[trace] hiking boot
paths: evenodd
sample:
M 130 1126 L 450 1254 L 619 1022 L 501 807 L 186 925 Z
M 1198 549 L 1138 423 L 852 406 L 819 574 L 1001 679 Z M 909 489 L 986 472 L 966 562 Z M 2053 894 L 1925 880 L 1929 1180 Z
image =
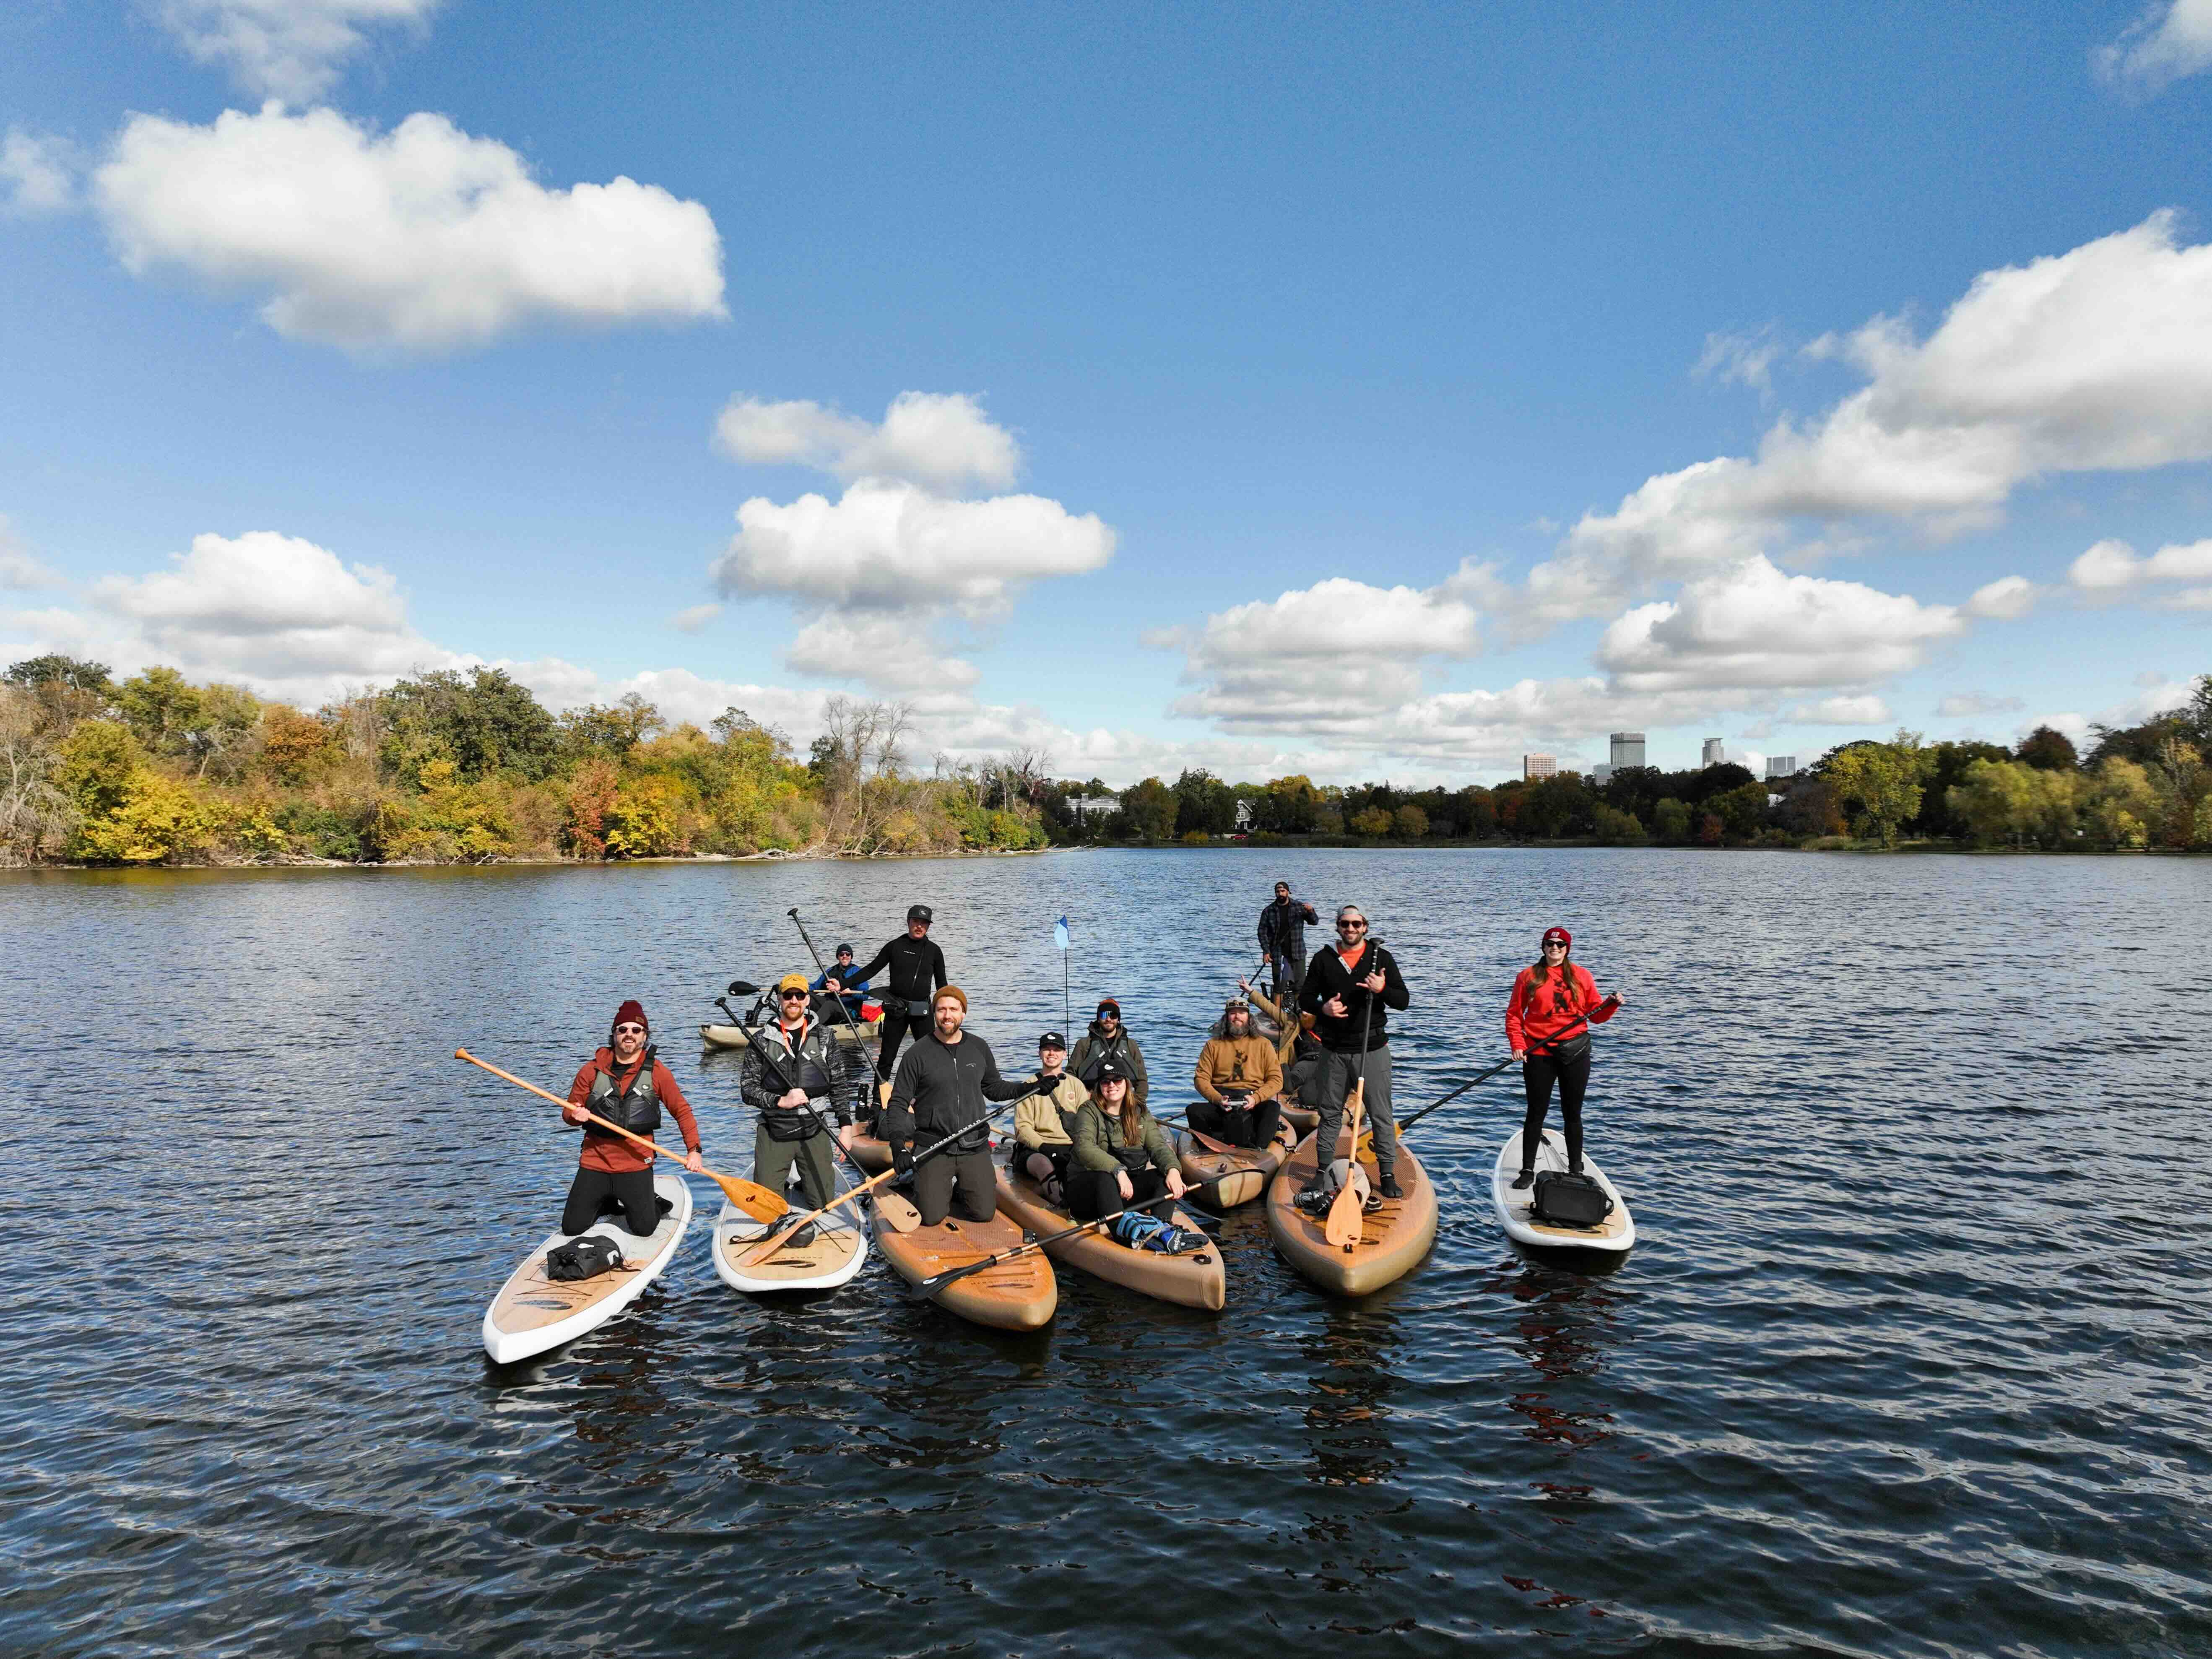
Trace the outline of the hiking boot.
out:
M 1511 1188 L 1516 1190 L 1526 1189 L 1533 1185 L 1534 1170 L 1524 1168 L 1511 1183 Z
M 1384 1175 L 1380 1181 L 1378 1189 L 1381 1197 L 1390 1200 L 1397 1200 L 1404 1198 L 1404 1194 L 1394 1175 Z

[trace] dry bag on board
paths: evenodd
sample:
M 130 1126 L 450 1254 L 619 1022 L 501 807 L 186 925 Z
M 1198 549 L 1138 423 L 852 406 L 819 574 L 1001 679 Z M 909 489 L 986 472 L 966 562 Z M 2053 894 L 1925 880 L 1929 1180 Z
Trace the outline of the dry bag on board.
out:
M 1595 1181 L 1585 1175 L 1546 1170 L 1535 1176 L 1531 1207 L 1531 1218 L 1541 1224 L 1593 1229 L 1601 1226 L 1613 1211 L 1613 1200 Z
M 586 1234 L 571 1239 L 548 1250 L 545 1267 L 549 1279 L 558 1281 L 585 1280 L 624 1267 L 624 1259 L 616 1242 L 601 1234 Z

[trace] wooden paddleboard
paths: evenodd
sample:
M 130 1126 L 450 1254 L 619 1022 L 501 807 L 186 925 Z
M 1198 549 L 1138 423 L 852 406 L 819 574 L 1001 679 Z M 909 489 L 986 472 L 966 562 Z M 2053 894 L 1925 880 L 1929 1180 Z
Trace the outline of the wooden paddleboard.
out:
M 1633 1248 L 1637 1234 L 1628 1205 L 1608 1177 L 1586 1155 L 1583 1169 L 1614 1201 L 1614 1209 L 1603 1223 L 1593 1229 L 1563 1227 L 1536 1222 L 1532 1216 L 1533 1187 L 1515 1190 L 1511 1185 L 1521 1167 L 1522 1133 L 1516 1129 L 1501 1149 L 1493 1168 L 1492 1195 L 1494 1212 L 1509 1237 L 1532 1255 L 1553 1264 L 1601 1271 L 1615 1265 Z M 1568 1162 L 1562 1138 L 1554 1132 L 1544 1133 L 1534 1164 L 1537 1170 L 1566 1170 Z
M 814 1224 L 816 1237 L 801 1249 L 780 1248 L 759 1261 L 748 1261 L 769 1228 L 726 1200 L 714 1229 L 711 1252 L 717 1275 L 733 1289 L 752 1294 L 829 1289 L 845 1284 L 858 1273 L 868 1254 L 869 1231 L 865 1223 L 852 1217 L 850 1206 L 834 1211 Z
M 586 1231 L 613 1239 L 623 1255 L 626 1267 L 583 1281 L 556 1281 L 546 1276 L 545 1253 L 574 1236 L 556 1231 L 544 1240 L 507 1279 L 488 1309 L 482 1329 L 486 1352 L 495 1363 L 511 1364 L 580 1338 L 627 1309 L 667 1267 L 692 1214 L 690 1190 L 680 1175 L 663 1171 L 654 1176 L 655 1194 L 673 1205 L 652 1235 L 641 1239 L 619 1225 L 615 1218 L 604 1218 Z
M 1203 1249 L 1176 1255 L 1133 1249 L 1112 1239 L 1103 1229 L 1049 1246 L 1044 1253 L 1109 1282 L 1155 1298 L 1207 1311 L 1219 1311 L 1225 1304 L 1225 1270 L 1218 1246 L 1210 1243 Z M 1078 1224 L 1074 1215 L 1047 1200 L 1037 1185 L 1026 1176 L 1017 1176 L 1001 1167 L 996 1182 L 1000 1211 L 1015 1218 L 1030 1233 L 1041 1237 Z M 1176 1224 L 1200 1233 L 1197 1221 L 1179 1206 L 1174 1213 Z
M 892 1268 L 911 1285 L 1024 1243 L 1022 1227 L 1003 1211 L 986 1224 L 951 1217 L 935 1227 L 917 1227 L 910 1232 L 896 1231 L 886 1219 L 886 1212 L 908 1201 L 896 1194 L 886 1194 L 874 1206 L 872 1226 L 878 1247 Z M 956 1315 L 983 1326 L 1017 1331 L 1037 1330 L 1052 1319 L 1057 1305 L 1056 1279 L 1045 1252 L 1035 1252 L 961 1279 L 937 1291 L 931 1299 Z
M 1248 1203 L 1263 1195 L 1269 1179 L 1294 1151 L 1298 1133 L 1286 1121 L 1279 1124 L 1275 1139 L 1264 1148 L 1237 1148 L 1227 1153 L 1215 1152 L 1200 1143 L 1193 1132 L 1180 1125 L 1163 1125 L 1164 1133 L 1176 1152 L 1182 1175 L 1192 1186 L 1210 1185 L 1212 1193 L 1206 1198 L 1210 1206 L 1228 1209 Z
M 1395 1175 L 1406 1196 L 1398 1200 L 1382 1200 L 1377 1208 L 1363 1215 L 1360 1239 L 1348 1249 L 1328 1244 L 1324 1234 L 1325 1216 L 1310 1216 L 1294 1206 L 1291 1200 L 1313 1179 L 1316 1172 L 1315 1135 L 1308 1134 L 1272 1182 L 1264 1208 L 1277 1249 L 1292 1267 L 1321 1288 L 1342 1296 L 1363 1296 L 1396 1280 L 1419 1262 L 1433 1243 L 1438 1223 L 1436 1191 L 1419 1158 L 1400 1145 Z M 1370 1150 L 1360 1158 L 1370 1182 L 1380 1184 Z M 1351 1142 L 1348 1128 L 1340 1133 L 1336 1156 L 1347 1156 Z

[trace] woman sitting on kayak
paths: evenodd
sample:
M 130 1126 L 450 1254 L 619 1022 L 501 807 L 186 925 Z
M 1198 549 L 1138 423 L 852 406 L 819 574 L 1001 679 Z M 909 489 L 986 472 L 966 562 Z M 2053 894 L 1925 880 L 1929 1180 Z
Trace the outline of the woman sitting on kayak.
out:
M 1066 1180 L 1066 1206 L 1078 1220 L 1090 1220 L 1139 1205 L 1151 1205 L 1161 1219 L 1170 1218 L 1172 1203 L 1187 1191 L 1175 1155 L 1158 1122 L 1131 1097 L 1130 1071 L 1117 1056 L 1109 1055 L 1099 1060 L 1088 1101 L 1078 1111 L 1073 1128 L 1073 1154 Z
M 1624 1001 L 1618 992 L 1601 1000 L 1590 973 L 1571 960 L 1571 934 L 1555 926 L 1543 933 L 1540 960 L 1517 975 L 1505 1014 L 1506 1037 L 1514 1059 L 1522 1061 L 1526 1108 L 1522 1139 L 1522 1168 L 1512 1187 L 1523 1189 L 1534 1183 L 1535 1155 L 1554 1080 L 1559 1088 L 1570 1173 L 1582 1173 L 1583 1140 L 1581 1112 L 1590 1072 L 1590 1042 L 1587 1024 L 1607 1022 Z

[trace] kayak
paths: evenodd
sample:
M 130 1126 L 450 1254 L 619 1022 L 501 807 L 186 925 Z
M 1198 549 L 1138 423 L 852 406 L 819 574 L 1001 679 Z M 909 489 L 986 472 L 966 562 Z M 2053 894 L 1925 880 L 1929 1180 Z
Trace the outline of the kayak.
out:
M 938 1225 L 900 1232 L 886 1218 L 891 1212 L 914 1216 L 909 1201 L 878 1188 L 872 1224 L 876 1242 L 886 1261 L 910 1285 L 973 1262 L 1000 1251 L 1018 1248 L 1024 1242 L 1021 1226 L 1003 1212 L 982 1224 L 951 1217 Z M 934 1293 L 931 1299 L 949 1311 L 980 1325 L 1015 1331 L 1036 1330 L 1050 1322 L 1056 1310 L 1057 1287 L 1052 1267 L 1043 1252 L 1036 1252 L 961 1279 Z
M 485 1314 L 482 1334 L 486 1352 L 495 1364 L 509 1364 L 541 1353 L 584 1335 L 629 1307 L 671 1262 L 692 1213 L 691 1193 L 680 1175 L 664 1171 L 654 1176 L 655 1195 L 671 1204 L 653 1233 L 644 1239 L 632 1234 L 611 1218 L 596 1222 L 586 1233 L 611 1237 L 622 1250 L 626 1267 L 585 1280 L 558 1281 L 546 1276 L 546 1253 L 574 1236 L 556 1231 L 527 1255 L 501 1286 Z
M 1585 1157 L 1583 1169 L 1614 1201 L 1614 1211 L 1596 1228 L 1565 1227 L 1539 1223 L 1532 1218 L 1533 1188 L 1516 1190 L 1510 1187 L 1521 1167 L 1522 1133 L 1517 1129 L 1502 1147 L 1493 1169 L 1492 1192 L 1494 1212 L 1508 1237 L 1535 1258 L 1553 1264 L 1601 1273 L 1618 1264 L 1635 1245 L 1636 1233 L 1629 1207 L 1617 1188 L 1592 1160 Z M 1542 1135 L 1534 1166 L 1539 1170 L 1566 1170 L 1567 1161 L 1561 1136 L 1548 1131 Z
M 706 1047 L 727 1049 L 743 1049 L 749 1045 L 744 1028 L 726 1024 L 706 1023 L 698 1027 L 702 1041 Z M 832 1031 L 836 1041 L 856 1045 L 864 1044 L 870 1040 L 865 1030 L 857 1030 L 840 1025 Z
M 1264 1148 L 1235 1148 L 1227 1153 L 1213 1152 L 1200 1143 L 1192 1131 L 1182 1125 L 1163 1125 L 1164 1133 L 1176 1151 L 1181 1172 L 1188 1183 L 1212 1188 L 1204 1200 L 1211 1207 L 1234 1208 L 1262 1196 L 1268 1180 L 1294 1151 L 1298 1134 L 1286 1121 L 1279 1125 L 1275 1139 Z
M 760 1261 L 745 1260 L 769 1229 L 726 1200 L 714 1231 L 710 1252 L 718 1276 L 733 1289 L 752 1294 L 835 1288 L 849 1281 L 860 1271 L 868 1254 L 868 1230 L 853 1216 L 853 1205 L 833 1211 L 814 1224 L 816 1237 L 801 1249 L 779 1249 Z
M 1363 1296 L 1396 1280 L 1419 1262 L 1433 1243 L 1438 1224 L 1436 1190 L 1417 1157 L 1401 1144 L 1395 1170 L 1405 1197 L 1382 1200 L 1363 1217 L 1360 1240 L 1348 1249 L 1327 1243 L 1323 1216 L 1308 1216 L 1291 1201 L 1313 1179 L 1316 1170 L 1315 1135 L 1306 1135 L 1270 1185 L 1266 1205 L 1267 1219 L 1278 1250 L 1297 1270 L 1322 1289 L 1344 1296 Z M 1377 1179 L 1371 1151 L 1360 1158 L 1371 1182 Z M 1340 1132 L 1337 1157 L 1346 1155 L 1350 1139 L 1348 1128 Z
M 1048 1247 L 1044 1253 L 1108 1282 L 1162 1300 L 1206 1311 L 1219 1311 L 1225 1303 L 1225 1272 L 1218 1246 L 1210 1243 L 1202 1249 L 1177 1255 L 1134 1249 L 1109 1237 L 1103 1228 Z M 1078 1224 L 1073 1214 L 1048 1200 L 1033 1180 L 1000 1167 L 997 1181 L 997 1204 L 1030 1232 L 1041 1237 Z M 1175 1223 L 1194 1232 L 1202 1232 L 1194 1218 L 1179 1207 L 1174 1213 Z

